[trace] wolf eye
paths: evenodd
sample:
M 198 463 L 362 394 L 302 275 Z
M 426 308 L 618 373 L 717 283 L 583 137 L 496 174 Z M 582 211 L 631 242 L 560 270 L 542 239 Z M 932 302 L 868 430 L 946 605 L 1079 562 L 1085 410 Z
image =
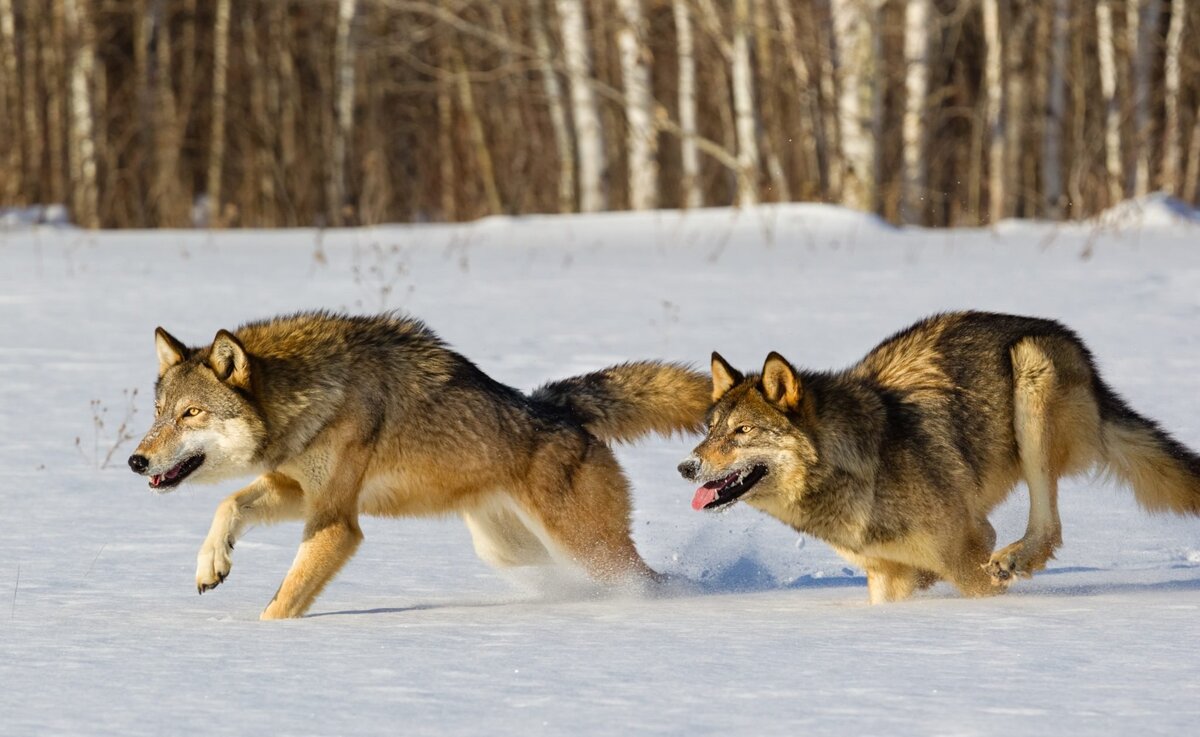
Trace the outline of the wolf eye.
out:
M 743 425 L 738 427 L 736 431 L 739 434 L 743 434 L 748 433 L 754 428 L 749 425 Z
M 197 416 L 204 411 L 197 407 L 190 407 L 184 411 L 184 417 L 193 417 Z

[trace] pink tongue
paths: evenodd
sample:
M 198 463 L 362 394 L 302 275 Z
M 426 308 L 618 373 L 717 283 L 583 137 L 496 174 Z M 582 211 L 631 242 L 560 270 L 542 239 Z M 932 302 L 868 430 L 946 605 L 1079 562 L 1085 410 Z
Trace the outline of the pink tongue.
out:
M 717 498 L 717 489 L 701 486 L 696 492 L 692 502 L 692 508 L 695 510 L 701 510 Z

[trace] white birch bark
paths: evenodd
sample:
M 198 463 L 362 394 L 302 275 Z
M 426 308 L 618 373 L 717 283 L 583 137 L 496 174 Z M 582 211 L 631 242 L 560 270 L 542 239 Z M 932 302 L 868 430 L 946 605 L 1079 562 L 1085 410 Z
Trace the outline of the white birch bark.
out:
M 574 154 L 561 85 L 554 67 L 548 31 L 546 27 L 544 8 L 541 0 L 529 0 L 530 22 L 544 88 L 547 97 L 559 162 L 558 191 L 558 210 L 562 213 L 574 212 L 575 207 L 575 167 Z
M 1150 139 L 1150 106 L 1149 92 L 1151 84 L 1150 76 L 1159 18 L 1159 0 L 1126 0 L 1127 16 L 1127 30 L 1133 65 L 1131 98 L 1133 126 L 1133 138 L 1136 155 L 1134 172 L 1133 191 L 1136 196 L 1143 196 L 1149 192 L 1151 184 L 1151 167 L 1152 143 Z M 1106 4 L 1108 0 L 1097 0 Z
M 1065 74 L 1067 59 L 1067 31 L 1071 0 L 1053 0 L 1051 11 L 1049 78 L 1046 102 L 1046 115 L 1042 145 L 1042 163 L 1043 198 L 1046 206 L 1046 214 L 1053 219 L 1063 215 L 1063 180 L 1061 167 L 1062 153 L 1062 136 L 1065 107 Z
M 1118 101 L 1116 95 L 1116 72 L 1114 38 L 1110 0 L 1097 0 L 1096 7 L 1098 45 L 1101 87 L 1105 108 L 1105 165 L 1107 176 L 1109 205 L 1114 204 L 1123 198 L 1123 184 Z
M 876 70 L 874 29 L 877 24 L 874 17 L 873 0 L 833 0 L 831 4 L 834 38 L 837 45 L 835 62 L 838 81 L 838 116 L 845 173 L 842 190 L 843 203 L 852 208 L 867 211 L 874 211 L 876 194 L 876 121 L 873 116 L 877 108 L 874 78 Z
M 699 181 L 699 151 L 696 143 L 697 127 L 696 68 L 692 22 L 687 0 L 672 0 L 674 22 L 677 36 L 678 76 L 678 95 L 681 155 L 683 206 L 689 209 L 703 207 L 703 199 Z
M 1003 51 L 999 19 L 999 0 L 983 0 L 982 9 L 986 51 L 985 68 L 985 136 L 988 153 L 988 179 L 989 219 L 993 224 L 1004 218 L 1007 212 L 1007 196 L 1004 177 L 1005 151 L 1005 137 L 1004 122 Z
M 751 67 L 750 48 L 751 21 L 749 0 L 734 0 L 734 21 L 731 69 L 738 151 L 738 206 L 754 205 L 759 201 L 758 183 L 759 159 L 753 85 L 753 71 Z
M 640 0 L 616 0 L 623 21 L 617 32 L 617 37 L 625 96 L 624 104 L 627 122 L 627 144 L 630 208 L 636 210 L 655 209 L 658 203 L 658 179 L 657 130 L 655 126 L 649 62 L 650 51 L 647 45 L 647 30 Z
M 75 50 L 70 72 L 70 117 L 71 139 L 68 148 L 68 157 L 70 164 L 73 214 L 77 223 L 86 228 L 99 228 L 96 155 L 94 136 L 94 126 L 90 84 L 94 68 L 94 45 L 85 8 L 81 6 L 80 0 L 65 0 L 64 6 L 67 35 L 73 42 Z
M 592 76 L 590 56 L 586 33 L 584 8 L 582 0 L 555 0 L 560 20 L 565 60 L 569 78 L 571 102 L 579 164 L 580 211 L 585 212 L 597 212 L 605 209 L 607 205 L 603 182 L 604 176 L 604 152 L 602 127 L 591 80 Z
M 327 184 L 327 206 L 328 222 L 334 225 L 344 225 L 343 208 L 346 204 L 346 168 L 347 152 L 353 124 L 355 81 L 355 57 L 352 46 L 353 23 L 357 10 L 357 0 L 339 0 L 334 55 L 335 80 L 336 120 L 332 144 L 331 163 Z
M 218 0 L 214 25 L 213 91 L 209 157 L 206 175 L 206 195 L 208 199 L 208 226 L 216 226 L 220 224 L 222 217 L 222 181 L 224 149 L 230 16 L 231 0 Z
M 1183 33 L 1187 12 L 1185 0 L 1171 0 L 1171 17 L 1166 38 L 1166 51 L 1164 67 L 1164 92 L 1165 116 L 1163 138 L 1163 154 L 1162 189 L 1170 194 L 1179 195 L 1181 191 L 1180 168 L 1183 164 L 1179 104 L 1181 80 L 1180 59 Z
M 902 134 L 905 187 L 903 201 L 903 215 L 905 222 L 920 223 L 926 207 L 927 169 L 925 117 L 930 74 L 929 61 L 932 14 L 932 0 L 908 0 L 905 10 L 905 35 L 904 54 L 906 66 L 905 84 L 906 92 Z

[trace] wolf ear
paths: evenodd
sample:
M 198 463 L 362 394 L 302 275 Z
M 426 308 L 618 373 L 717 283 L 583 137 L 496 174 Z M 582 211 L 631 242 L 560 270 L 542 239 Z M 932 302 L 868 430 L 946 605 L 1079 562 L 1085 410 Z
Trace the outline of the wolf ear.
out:
M 170 368 L 185 360 L 189 352 L 185 346 L 161 327 L 157 327 L 155 332 L 156 350 L 159 363 L 159 373 L 160 377 Z
M 225 330 L 220 330 L 216 335 L 213 341 L 209 358 L 209 365 L 220 380 L 236 387 L 249 390 L 250 386 L 250 363 L 248 355 L 239 340 L 232 334 Z
M 762 383 L 764 395 L 768 401 L 786 408 L 794 408 L 800 401 L 802 394 L 802 389 L 800 380 L 795 371 L 787 360 L 777 352 L 771 352 L 766 359 L 762 372 Z
M 743 380 L 743 375 L 735 369 L 718 353 L 713 351 L 711 361 L 712 383 L 712 402 L 716 402 L 735 385 Z

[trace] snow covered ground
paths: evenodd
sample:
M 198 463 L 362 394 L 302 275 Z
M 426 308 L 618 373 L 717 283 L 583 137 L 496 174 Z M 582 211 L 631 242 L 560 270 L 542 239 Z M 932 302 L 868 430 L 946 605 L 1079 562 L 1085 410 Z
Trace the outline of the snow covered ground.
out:
M 598 734 L 1187 734 L 1200 720 L 1200 520 L 1145 516 L 1125 491 L 1080 478 L 1062 489 L 1065 546 L 1048 571 L 998 599 L 964 600 L 943 584 L 904 604 L 868 608 L 864 579 L 827 548 L 744 506 L 714 517 L 690 510 L 692 488 L 673 471 L 695 439 L 656 440 L 619 451 L 635 487 L 635 537 L 648 563 L 682 582 L 660 597 L 590 596 L 495 573 L 474 557 L 466 530 L 458 520 L 366 520 L 364 546 L 303 620 L 269 624 L 256 621 L 294 555 L 299 525 L 254 529 L 238 547 L 231 578 L 201 598 L 193 584 L 194 557 L 217 501 L 235 487 L 188 487 L 159 498 L 123 466 L 131 445 L 119 430 L 138 436 L 150 422 L 156 324 L 195 344 L 248 319 L 307 307 L 410 310 L 497 379 L 523 388 L 625 359 L 659 357 L 704 363 L 714 347 L 739 366 L 755 369 L 772 348 L 812 368 L 851 363 L 885 335 L 932 311 L 969 307 L 1054 316 L 1087 338 L 1112 386 L 1194 448 L 1200 443 L 1200 224 L 1172 204 L 1152 199 L 1086 225 L 1005 224 L 991 231 L 894 230 L 855 213 L 822 206 L 487 220 L 471 225 L 374 228 L 336 232 L 87 232 L 8 219 L 0 234 L 0 733 L 5 735 Z M 1004 543 L 1021 535 L 1027 504 L 1020 492 L 992 516 Z

